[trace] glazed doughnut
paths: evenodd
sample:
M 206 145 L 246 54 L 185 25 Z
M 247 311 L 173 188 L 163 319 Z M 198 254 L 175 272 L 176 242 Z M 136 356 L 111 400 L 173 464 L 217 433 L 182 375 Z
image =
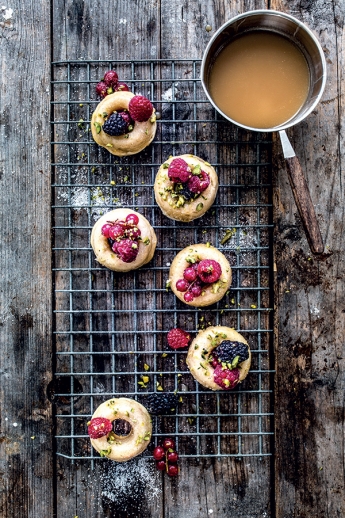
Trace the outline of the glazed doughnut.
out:
M 180 251 L 172 261 L 169 273 L 169 278 L 168 282 L 170 287 L 176 296 L 183 302 L 191 306 L 198 307 L 204 307 L 215 303 L 221 299 L 229 288 L 232 280 L 232 273 L 230 265 L 225 256 L 217 249 L 211 245 L 199 244 L 194 244 Z M 193 264 L 196 264 L 204 260 L 212 260 L 217 262 L 221 268 L 221 274 L 218 280 L 215 282 L 203 284 L 201 294 L 194 297 L 191 301 L 186 300 L 186 291 L 179 291 L 176 286 L 177 281 L 184 278 L 185 269 Z
M 107 419 L 112 422 L 118 419 L 126 421 L 130 424 L 131 430 L 129 434 L 124 436 L 115 434 L 115 432 L 111 432 L 97 439 L 90 439 L 93 447 L 103 456 L 118 462 L 124 462 L 129 460 L 143 452 L 147 447 L 150 441 L 152 433 L 152 424 L 150 416 L 145 407 L 136 401 L 128 398 L 114 398 L 106 401 L 99 406 L 93 414 L 92 419 L 101 417 Z
M 154 230 L 147 219 L 142 215 L 132 210 L 125 208 L 119 208 L 111 211 L 103 215 L 95 224 L 91 233 L 91 245 L 96 256 L 96 260 L 104 266 L 114 271 L 121 272 L 125 272 L 136 269 L 149 262 L 153 257 L 157 243 L 157 239 Z M 102 226 L 109 222 L 124 222 L 129 215 L 136 215 L 138 219 L 138 223 L 136 226 L 139 230 L 141 234 L 139 241 L 135 242 L 138 247 L 138 251 L 135 259 L 130 262 L 124 262 L 113 250 L 107 238 L 102 233 Z
M 115 112 L 128 110 L 129 101 L 135 95 L 131 92 L 124 91 L 120 91 L 108 95 L 99 103 L 92 116 L 91 123 L 91 127 L 92 135 L 96 143 L 105 148 L 111 153 L 118 156 L 125 156 L 135 154 L 140 152 L 152 142 L 156 132 L 156 120 L 155 111 L 153 108 L 153 113 L 150 119 L 144 122 L 135 122 L 132 131 L 124 135 L 116 136 L 110 136 L 102 130 L 106 117 Z
M 224 390 L 214 380 L 214 368 L 208 361 L 211 352 L 220 344 L 226 340 L 233 342 L 239 342 L 248 345 L 246 341 L 242 335 L 233 329 L 225 326 L 213 326 L 200 331 L 191 344 L 188 351 L 186 362 L 193 377 L 203 386 L 212 390 Z M 249 358 L 238 364 L 239 372 L 239 382 L 243 381 L 249 372 L 251 361 L 251 353 L 248 346 Z
M 154 185 L 155 198 L 164 215 L 174 220 L 185 222 L 189 222 L 201 217 L 210 208 L 214 201 L 218 190 L 218 177 L 216 171 L 211 165 L 200 158 L 191 154 L 186 154 L 175 157 L 171 157 L 162 164 L 157 173 Z M 176 187 L 174 183 L 170 179 L 168 175 L 168 167 L 174 159 L 181 159 L 185 161 L 192 171 L 204 171 L 209 177 L 209 184 L 207 188 L 199 194 L 195 194 L 193 198 L 189 200 L 180 194 L 181 184 Z

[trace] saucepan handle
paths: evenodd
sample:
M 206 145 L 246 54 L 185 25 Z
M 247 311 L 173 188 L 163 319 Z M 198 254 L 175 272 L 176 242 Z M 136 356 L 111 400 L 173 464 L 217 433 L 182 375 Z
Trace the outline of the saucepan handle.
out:
M 295 154 L 291 145 L 287 138 L 285 131 L 279 131 L 280 135 L 289 178 L 295 201 L 304 227 L 311 251 L 315 254 L 320 254 L 324 252 L 324 247 L 322 238 L 314 207 L 311 198 L 309 190 L 299 161 Z

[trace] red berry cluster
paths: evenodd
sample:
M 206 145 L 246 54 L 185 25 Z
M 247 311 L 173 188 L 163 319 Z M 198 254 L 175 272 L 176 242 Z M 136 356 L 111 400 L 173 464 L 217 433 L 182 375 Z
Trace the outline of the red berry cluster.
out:
M 96 86 L 96 93 L 102 98 L 106 97 L 109 94 L 119 91 L 129 91 L 129 86 L 125 83 L 118 81 L 118 73 L 114 70 L 110 70 L 105 73 L 104 77 Z
M 141 232 L 138 227 L 139 219 L 137 215 L 131 212 L 124 220 L 117 220 L 114 222 L 108 222 L 103 225 L 101 229 L 102 235 L 109 240 L 108 241 L 112 249 L 121 260 L 127 263 L 133 262 L 137 257 L 139 250 L 139 241 L 141 238 Z
M 198 166 L 191 168 L 186 161 L 181 158 L 176 158 L 171 161 L 168 168 L 168 176 L 170 180 L 174 185 L 175 193 L 183 196 L 187 199 L 195 198 L 208 188 L 210 181 L 209 175 Z
M 184 300 L 187 302 L 192 302 L 195 297 L 199 297 L 202 293 L 204 287 L 218 281 L 222 273 L 221 265 L 217 261 L 209 259 L 205 259 L 198 262 L 196 262 L 185 268 L 182 279 L 179 279 L 176 283 L 176 289 L 181 292 L 184 292 Z
M 156 461 L 156 468 L 160 471 L 165 471 L 169 476 L 174 477 L 178 475 L 178 468 L 177 464 L 178 458 L 178 454 L 175 450 L 175 443 L 171 438 L 166 438 L 163 442 L 163 444 L 156 447 L 153 452 L 153 456 Z
M 111 431 L 112 431 L 112 423 L 109 419 L 100 417 L 99 417 L 91 419 L 87 424 L 88 426 L 88 433 L 91 439 L 97 439 L 102 437 L 106 435 Z
M 183 330 L 179 328 L 174 328 L 169 331 L 167 337 L 168 344 L 171 348 L 176 349 L 186 347 L 189 345 L 191 338 L 190 334 Z

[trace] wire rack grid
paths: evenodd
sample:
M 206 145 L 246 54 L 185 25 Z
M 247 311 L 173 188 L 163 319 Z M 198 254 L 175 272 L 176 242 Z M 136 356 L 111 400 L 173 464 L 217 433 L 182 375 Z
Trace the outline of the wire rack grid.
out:
M 124 395 L 144 403 L 146 395 L 161 391 L 178 393 L 179 403 L 174 413 L 153 418 L 153 441 L 146 452 L 147 456 L 159 437 L 174 435 L 181 457 L 266 456 L 272 454 L 272 213 L 271 146 L 270 135 L 243 131 L 219 117 L 206 99 L 199 80 L 200 60 L 150 61 L 82 61 L 53 63 L 52 100 L 53 250 L 55 354 L 55 375 L 50 395 L 55 405 L 57 454 L 75 460 L 100 458 L 92 449 L 86 432 L 86 423 L 98 405 L 108 398 Z M 122 158 L 116 157 L 94 143 L 90 131 L 90 118 L 98 102 L 94 87 L 107 69 L 115 68 L 121 80 L 126 82 L 134 93 L 146 95 L 152 100 L 159 115 L 157 134 L 152 144 L 138 155 Z M 186 351 L 173 351 L 167 346 L 166 335 L 172 327 L 180 327 L 192 333 L 211 325 L 224 325 L 235 328 L 248 340 L 252 354 L 252 366 L 248 378 L 235 390 L 214 392 L 205 389 L 192 378 L 185 363 Z M 214 206 L 201 218 L 191 223 L 179 223 L 165 217 L 154 201 L 153 184 L 159 165 L 171 155 L 175 155 L 191 153 L 209 161 L 217 170 L 220 185 Z M 113 272 L 97 264 L 90 243 L 90 232 L 96 220 L 110 209 L 123 206 L 136 210 L 148 218 L 157 233 L 158 244 L 153 261 L 138 270 L 123 274 Z M 220 302 L 207 308 L 196 309 L 183 304 L 166 287 L 170 263 L 178 251 L 191 244 L 208 242 L 215 246 L 226 255 L 233 269 L 233 282 L 230 290 Z

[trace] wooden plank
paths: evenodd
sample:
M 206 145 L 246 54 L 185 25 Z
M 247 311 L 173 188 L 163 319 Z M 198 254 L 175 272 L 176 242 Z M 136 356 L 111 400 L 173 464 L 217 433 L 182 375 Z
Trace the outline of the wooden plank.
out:
M 178 481 L 166 481 L 164 496 L 165 517 L 181 517 L 181 512 L 192 518 L 215 516 L 223 518 L 271 516 L 271 465 L 269 457 L 245 459 L 225 458 L 221 459 L 213 458 L 192 461 L 188 459 L 181 463 L 181 470 Z M 266 2 L 239 2 L 219 2 L 212 6 L 196 2 L 186 2 L 180 3 L 162 2 L 162 58 L 201 58 L 209 40 L 217 29 L 231 17 L 246 10 L 265 8 Z M 230 163 L 232 151 L 229 146 L 219 145 L 219 162 Z M 255 406 L 255 398 L 249 395 L 247 399 L 242 401 L 249 415 Z M 220 168 L 218 173 L 221 177 L 221 183 L 232 183 L 227 168 Z M 209 161 L 215 160 L 214 156 L 208 157 L 208 147 L 199 146 L 194 152 L 199 153 Z M 203 400 L 203 411 L 212 413 L 212 398 Z M 219 203 L 229 203 L 229 193 L 220 189 L 219 195 L 220 199 Z M 208 108 L 198 105 L 197 118 L 203 119 Z M 223 140 L 233 140 L 235 135 L 227 135 L 224 131 Z M 248 328 L 249 317 L 242 322 L 242 329 Z M 227 430 L 231 430 L 233 423 L 229 420 Z M 252 431 L 252 422 L 247 430 Z M 243 161 L 250 161 L 246 155 Z M 208 447 L 210 452 L 212 447 L 210 443 Z M 235 322 L 230 324 L 237 326 Z
M 98 10 L 93 1 L 81 2 L 53 1 L 53 51 L 55 60 L 89 59 L 116 60 L 152 59 L 159 58 L 159 4 L 154 1 L 144 2 L 103 2 Z M 161 483 L 152 463 L 136 459 L 123 465 L 110 462 L 101 464 L 97 460 L 94 471 L 90 467 L 90 461 L 78 462 L 72 465 L 71 460 L 58 457 L 57 462 L 59 475 L 56 488 L 57 516 L 76 515 L 85 517 L 106 516 L 126 517 L 131 516 L 162 516 L 162 494 Z M 121 300 L 123 307 L 133 307 L 132 276 L 114 277 L 108 270 L 90 272 L 92 279 L 85 280 L 85 274 L 75 272 L 70 286 L 68 276 L 62 273 L 57 277 L 58 287 L 85 288 L 91 281 L 94 290 L 102 290 L 101 294 L 92 296 L 93 309 L 98 313 L 90 316 L 90 297 L 74 297 L 71 304 L 66 295 L 61 294 L 56 302 L 66 309 L 77 308 L 82 312 L 78 318 L 74 317 L 72 325 L 83 331 L 93 329 L 112 329 L 113 324 L 112 317 L 105 312 L 115 308 L 118 300 L 110 293 L 115 281 L 120 290 L 125 290 Z M 93 218 L 88 219 L 87 210 L 77 208 L 78 188 L 71 186 L 66 191 L 72 192 L 73 200 L 57 200 L 59 205 L 66 205 L 66 209 L 58 209 L 58 225 L 70 227 L 74 225 L 87 229 L 95 223 Z M 113 372 L 114 359 L 109 356 L 94 355 L 92 368 L 97 374 L 92 377 L 93 389 L 112 392 L 115 383 L 118 389 L 122 381 L 111 376 L 103 377 L 102 372 Z M 70 167 L 67 173 L 74 183 L 93 183 L 103 185 L 110 174 L 111 178 L 119 182 L 119 177 L 114 166 L 103 166 L 91 174 L 90 168 L 76 172 L 78 168 Z M 69 257 L 76 268 L 89 267 L 89 261 L 94 264 L 93 254 L 82 251 L 75 253 L 58 255 L 58 267 L 67 268 Z M 58 413 L 70 413 L 74 409 L 78 415 L 90 412 L 89 397 L 79 399 L 67 398 L 65 407 L 57 402 Z M 88 105 L 89 90 L 80 87 L 81 100 L 85 99 L 83 114 L 77 104 L 70 114 L 75 119 L 88 118 L 85 110 L 93 111 L 95 105 Z M 113 345 L 110 337 L 92 335 L 92 351 L 112 350 Z M 73 234 L 72 247 L 84 249 L 89 245 L 88 233 L 81 230 Z M 79 372 L 90 372 L 90 359 L 86 356 L 75 357 L 73 369 Z M 76 146 L 55 146 L 55 161 L 66 162 L 66 153 L 74 153 Z M 74 344 L 78 351 L 91 349 L 90 335 L 84 338 L 75 337 Z M 67 127 L 57 128 L 55 133 L 61 133 L 56 140 L 78 140 L 78 135 L 69 133 Z M 72 67 L 73 79 L 82 83 L 89 78 L 84 68 Z M 116 68 L 122 80 L 132 78 L 131 67 L 118 64 Z M 121 364 L 124 370 L 134 370 L 129 354 L 116 359 L 117 365 Z M 105 64 L 98 68 L 94 66 L 90 72 L 92 80 L 100 79 L 109 66 Z M 70 357 L 59 357 L 59 372 L 71 372 Z M 128 351 L 132 348 L 133 338 L 124 336 L 116 350 Z M 121 200 L 131 204 L 132 189 L 121 189 Z M 57 347 L 68 352 L 70 344 L 59 334 Z M 96 162 L 108 163 L 108 151 L 91 157 Z M 67 440 L 65 445 L 59 444 L 60 452 L 71 455 L 71 440 Z M 129 314 L 117 327 L 126 331 L 132 324 Z M 89 377 L 79 377 L 83 392 L 90 390 Z M 66 117 L 67 113 L 63 106 L 57 106 L 56 120 Z M 78 431 L 84 434 L 87 418 L 74 420 L 79 426 Z M 61 313 L 58 323 L 59 329 L 68 328 L 69 324 Z M 66 236 L 63 231 L 59 231 L 57 244 L 66 245 Z M 63 428 L 63 422 L 58 432 L 70 434 L 71 430 L 68 423 Z M 58 184 L 66 172 L 58 167 L 56 172 Z M 76 442 L 76 447 L 80 444 L 90 452 L 89 441 Z M 93 398 L 95 406 L 105 399 L 100 395 Z M 127 376 L 124 380 L 124 387 L 132 387 L 134 379 L 127 381 Z M 57 80 L 66 73 L 56 68 Z M 77 100 L 78 90 L 69 93 Z M 68 100 L 65 92 L 61 90 L 61 98 Z M 138 273 L 138 283 L 144 283 L 142 277 Z M 145 77 L 142 66 L 139 76 Z M 83 150 L 87 155 L 89 149 L 87 145 Z M 149 286 L 149 272 L 145 281 Z M 72 208 L 67 207 L 72 201 Z M 73 454 L 81 453 L 80 449 Z
M 0 341 L 1 345 L 0 368 L 1 433 L 0 446 L 1 467 L 0 516 L 44 517 L 53 507 L 52 411 L 47 396 L 47 386 L 51 376 L 52 355 L 51 332 L 51 302 L 50 175 L 50 4 L 42 0 L 25 3 L 13 0 L 8 7 L 2 6 L 0 10 L 0 27 L 2 70 L 2 82 L 0 88 L 0 117 L 1 121 L 0 144 L 0 221 L 2 232 L 0 263 L 1 273 L 0 308 Z
M 279 1 L 271 0 L 271 7 L 292 14 L 307 24 L 318 37 L 326 56 L 328 78 L 326 88 L 320 104 L 306 120 L 289 131 L 293 146 L 305 172 L 328 254 L 318 260 L 310 252 L 292 196 L 278 142 L 276 146 L 276 222 L 277 308 L 276 389 L 276 498 L 278 518 L 307 517 L 340 517 L 345 515 L 344 484 L 344 396 L 344 285 L 342 281 L 344 274 L 344 263 L 343 259 L 344 239 L 343 139 L 344 101 L 341 95 L 344 76 L 344 37 L 343 16 L 345 5 L 344 1 L 316 2 Z

